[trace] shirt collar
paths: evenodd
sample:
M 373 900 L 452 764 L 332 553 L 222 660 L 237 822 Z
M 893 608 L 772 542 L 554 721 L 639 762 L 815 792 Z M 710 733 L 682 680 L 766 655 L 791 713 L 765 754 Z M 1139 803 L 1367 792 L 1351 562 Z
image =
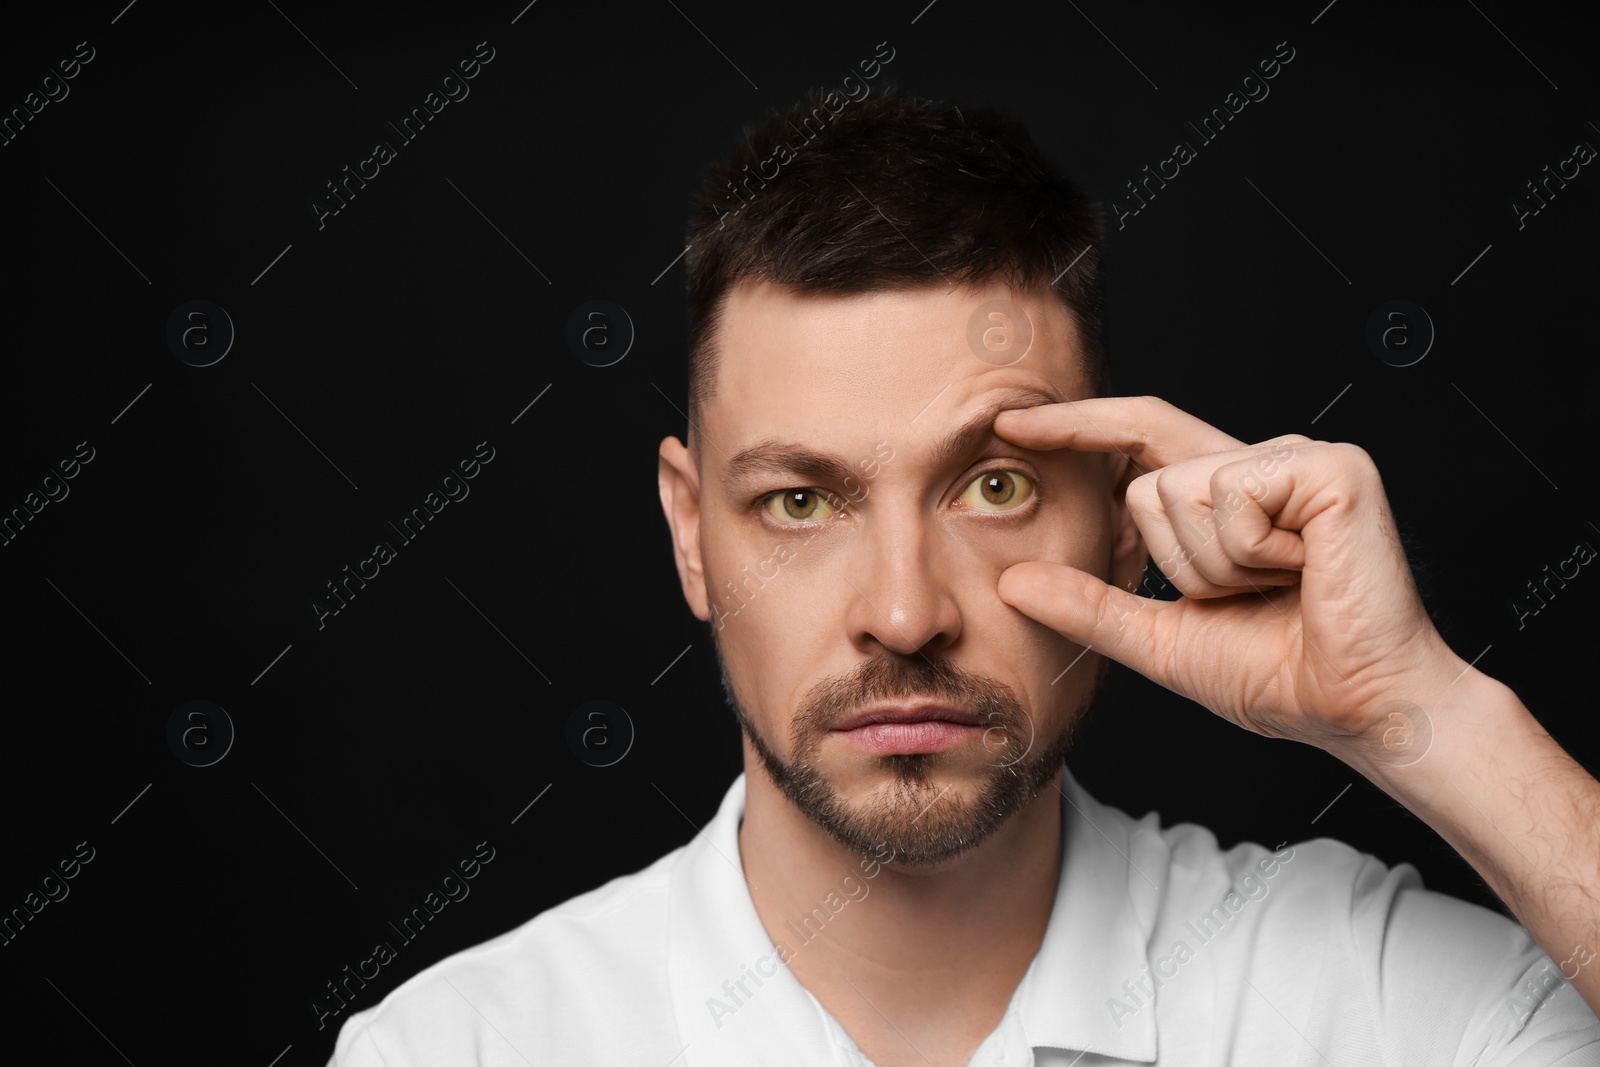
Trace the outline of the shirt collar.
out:
M 1111 1000 L 1128 1001 L 1123 982 L 1139 980 L 1148 965 L 1147 951 L 1166 869 L 1162 839 L 1118 810 L 1106 807 L 1089 795 L 1064 766 L 1062 777 L 1062 826 L 1064 862 L 1050 918 L 1038 953 L 1021 983 L 1014 1004 L 1028 1045 L 1080 1050 L 1138 1062 L 1155 1062 L 1157 1051 L 1157 1029 L 1154 1010 L 1111 1012 Z
M 670 876 L 667 963 L 673 1010 L 684 1049 L 672 1067 L 737 1067 L 770 1060 L 776 1041 L 790 1063 L 834 1063 L 835 1047 L 813 1001 L 779 957 L 758 916 L 745 883 L 736 833 L 744 810 L 746 779 L 742 773 L 728 789 L 716 814 L 689 845 Z M 1003 1025 L 1019 1020 L 1028 1045 L 1088 1051 L 1140 1062 L 1154 1062 L 1157 1048 L 1154 1011 L 1146 1010 L 1117 1019 L 1107 1007 L 1110 997 L 1124 997 L 1122 982 L 1139 978 L 1147 962 L 1146 947 L 1159 890 L 1134 866 L 1141 842 L 1126 815 L 1095 802 L 1064 767 L 1062 781 L 1063 870 L 1041 948 L 1018 989 Z M 1152 858 L 1141 866 L 1155 875 L 1165 869 Z
M 834 1062 L 833 1044 L 801 984 L 780 961 L 753 905 L 745 880 L 737 837 L 745 800 L 745 777 L 742 773 L 727 791 L 717 813 L 688 846 L 671 875 L 668 900 L 667 965 L 674 1013 L 684 1050 L 670 1067 L 746 1067 L 750 1063 L 772 1062 L 774 1047 L 784 1050 L 783 1062 L 816 1064 Z M 736 984 L 744 978 L 744 993 Z

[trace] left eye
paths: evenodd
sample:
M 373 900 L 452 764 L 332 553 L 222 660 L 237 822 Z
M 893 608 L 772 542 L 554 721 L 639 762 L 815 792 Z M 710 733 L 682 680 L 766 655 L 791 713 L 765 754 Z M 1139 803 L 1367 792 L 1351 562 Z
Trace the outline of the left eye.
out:
M 1031 497 L 1033 485 L 1030 479 L 1019 472 L 1013 471 L 997 470 L 983 473 L 966 488 L 960 498 L 963 504 L 980 510 L 1003 511 L 1013 510 L 1025 503 Z

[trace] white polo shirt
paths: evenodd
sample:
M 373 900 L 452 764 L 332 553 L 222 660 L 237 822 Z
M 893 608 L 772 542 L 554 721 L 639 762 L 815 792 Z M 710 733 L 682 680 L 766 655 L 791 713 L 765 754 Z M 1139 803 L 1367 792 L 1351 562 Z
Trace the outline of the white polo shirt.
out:
M 1423 889 L 1414 866 L 1392 867 L 1328 838 L 1271 851 L 1253 843 L 1221 851 L 1212 832 L 1191 823 L 1162 827 L 1155 812 L 1138 819 L 1097 802 L 1066 772 L 1063 776 L 1063 868 L 1044 940 L 1000 1023 L 969 1061 L 975 1067 L 1153 1064 L 1192 1067 L 1358 1067 L 1600 1065 L 1600 1022 L 1561 975 L 1600 961 L 1593 953 L 1553 963 L 1519 925 L 1488 909 Z M 332 1067 L 514 1067 L 618 1064 L 642 1067 L 750 1067 L 754 1065 L 868 1065 L 848 1035 L 781 963 L 748 895 L 736 836 L 746 797 L 742 774 L 729 789 L 715 818 L 693 840 L 647 867 L 551 908 L 511 931 L 433 965 L 343 1023 Z M 867 866 L 803 920 L 799 915 L 778 942 L 803 953 L 803 937 L 825 937 L 829 914 L 874 906 Z

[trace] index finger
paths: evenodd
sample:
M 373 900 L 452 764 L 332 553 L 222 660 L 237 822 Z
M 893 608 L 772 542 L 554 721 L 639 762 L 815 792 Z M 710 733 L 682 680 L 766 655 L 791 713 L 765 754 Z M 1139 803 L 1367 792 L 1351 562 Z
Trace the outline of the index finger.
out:
M 1061 448 L 1124 454 L 1145 469 L 1159 468 L 1199 456 L 1241 448 L 1246 444 L 1158 397 L 1150 396 L 1096 397 L 1001 412 L 995 417 L 995 434 L 1022 447 L 1037 450 Z

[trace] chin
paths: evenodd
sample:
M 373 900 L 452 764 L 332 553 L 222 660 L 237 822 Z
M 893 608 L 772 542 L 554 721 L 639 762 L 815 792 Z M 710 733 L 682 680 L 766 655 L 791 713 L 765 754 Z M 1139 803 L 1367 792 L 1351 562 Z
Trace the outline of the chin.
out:
M 1035 782 L 1006 768 L 985 762 L 973 767 L 964 760 L 946 769 L 947 757 L 925 754 L 878 757 L 876 773 L 850 775 L 847 781 L 833 781 L 821 772 L 802 784 L 790 779 L 785 794 L 836 841 L 855 852 L 893 855 L 892 863 L 904 868 L 933 869 L 957 860 L 986 841 L 1027 805 L 1055 777 L 1053 769 L 1043 782 Z

